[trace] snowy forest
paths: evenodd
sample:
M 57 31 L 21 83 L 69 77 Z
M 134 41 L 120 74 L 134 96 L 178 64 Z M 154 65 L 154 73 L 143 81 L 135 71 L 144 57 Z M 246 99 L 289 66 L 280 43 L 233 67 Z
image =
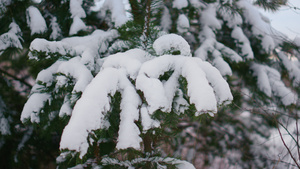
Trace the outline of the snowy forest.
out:
M 289 0 L 39 0 L 0 0 L 0 168 L 7 169 L 29 168 L 90 169 L 219 169 L 300 168 L 299 123 L 300 107 L 299 97 L 300 91 L 300 36 L 290 40 L 283 32 L 279 32 L 271 26 L 271 21 L 259 11 L 266 10 L 275 12 L 282 6 L 286 6 Z

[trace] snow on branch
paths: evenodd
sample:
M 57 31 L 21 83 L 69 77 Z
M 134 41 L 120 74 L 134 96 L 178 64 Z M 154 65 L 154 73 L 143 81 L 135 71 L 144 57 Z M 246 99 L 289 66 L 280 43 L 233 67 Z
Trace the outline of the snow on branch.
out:
M 89 146 L 96 140 L 88 139 L 88 136 L 93 132 L 100 129 L 107 130 L 110 124 L 107 118 L 111 112 L 112 108 L 111 98 L 118 92 L 121 94 L 120 113 L 120 122 L 116 148 L 121 149 L 131 148 L 140 149 L 141 138 L 139 129 L 134 122 L 140 120 L 144 131 L 152 128 L 159 127 L 160 122 L 151 116 L 157 109 L 167 113 L 177 108 L 172 107 L 173 105 L 183 105 L 188 104 L 180 99 L 175 99 L 175 95 L 181 90 L 179 87 L 179 78 L 184 77 L 187 82 L 187 94 L 189 98 L 189 104 L 194 104 L 197 110 L 194 115 L 199 115 L 203 113 L 208 113 L 213 116 L 217 111 L 218 105 L 228 104 L 233 98 L 229 86 L 217 69 L 208 63 L 203 61 L 199 58 L 188 57 L 183 55 L 165 55 L 157 57 L 150 56 L 150 54 L 139 49 L 134 49 L 123 53 L 119 53 L 106 57 L 103 61 L 102 67 L 100 71 L 96 76 L 86 87 L 81 97 L 75 104 L 69 124 L 65 127 L 60 144 L 60 149 L 65 150 L 65 149 L 72 150 L 79 152 L 81 158 L 87 153 Z M 182 49 L 171 41 L 170 44 L 158 49 L 162 51 L 167 51 L 177 47 L 188 55 L 189 47 L 185 45 L 188 49 Z M 162 41 L 168 43 L 164 38 L 175 37 L 166 35 L 159 38 L 154 44 L 160 44 Z M 168 78 L 163 81 L 159 78 L 167 72 L 172 72 Z M 176 41 L 181 44 L 186 44 L 182 41 Z M 140 115 L 142 119 L 139 119 Z
M 288 57 L 285 53 L 281 52 L 279 52 L 278 55 L 279 58 L 281 59 L 284 66 L 288 71 L 289 75 L 291 79 L 292 81 L 293 79 L 293 85 L 295 86 L 299 86 L 300 82 L 300 67 L 298 67 L 296 63 L 298 62 L 294 61 L 293 61 L 290 59 Z
M 9 26 L 9 30 L 8 32 L 1 35 L 0 38 L 0 53 L 1 55 L 3 51 L 10 47 L 14 47 L 16 48 L 23 49 L 21 42 L 23 40 L 21 36 L 22 34 L 20 29 L 18 25 L 14 22 L 12 22 Z
M 105 1 L 101 9 L 101 15 L 106 15 L 105 13 L 108 9 L 111 13 L 111 21 L 114 23 L 115 27 L 120 27 L 128 21 L 129 19 L 126 15 L 125 8 L 123 3 L 122 0 L 105 0 Z
M 134 121 L 139 119 L 138 108 L 141 101 L 133 86 L 123 71 L 113 68 L 106 68 L 99 73 L 86 88 L 81 98 L 75 106 L 69 124 L 65 127 L 60 144 L 60 149 L 66 149 L 73 150 L 80 152 L 80 156 L 83 157 L 87 152 L 89 145 L 87 138 L 91 131 L 99 129 L 106 129 L 110 126 L 109 122 L 105 118 L 106 114 L 110 111 L 110 102 L 109 95 L 113 96 L 118 90 L 122 96 L 120 118 L 121 118 L 117 148 L 119 149 L 123 149 L 131 147 L 137 149 L 141 148 L 140 147 L 141 138 L 139 136 L 140 132 Z
M 46 22 L 39 10 L 35 7 L 33 6 L 31 6 L 27 8 L 26 15 L 27 23 L 30 28 L 31 32 L 31 35 L 38 34 L 40 34 L 46 32 L 47 28 Z
M 83 1 L 81 0 L 70 0 L 70 8 L 71 18 L 73 18 L 73 20 L 72 24 L 70 28 L 69 35 L 73 35 L 78 33 L 81 30 L 86 30 L 87 28 L 87 27 L 83 21 L 80 19 L 86 17 L 86 14 L 82 6 Z
M 273 37 L 282 36 L 275 29 L 271 27 L 270 22 L 267 18 L 260 13 L 249 1 L 245 0 L 241 0 L 237 2 L 237 4 L 242 10 L 243 8 L 243 15 L 245 19 L 245 22 L 250 24 L 252 27 L 252 33 L 258 37 L 261 36 L 261 42 L 263 49 L 267 52 L 269 52 L 275 49 L 275 48 L 278 43 L 282 43 L 277 39 Z
M 286 106 L 297 103 L 296 102 L 296 100 L 297 96 L 289 89 L 285 86 L 281 79 L 281 75 L 280 74 L 277 70 L 272 68 L 268 66 L 255 63 L 253 63 L 250 68 L 253 72 L 253 75 L 257 77 L 257 82 L 258 88 L 268 96 L 271 97 L 273 92 L 274 97 L 275 96 L 280 97 L 282 104 Z

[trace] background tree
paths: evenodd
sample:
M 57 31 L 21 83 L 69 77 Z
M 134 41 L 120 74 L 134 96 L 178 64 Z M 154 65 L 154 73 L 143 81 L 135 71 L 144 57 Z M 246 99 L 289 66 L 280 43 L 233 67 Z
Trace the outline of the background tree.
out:
M 177 157 L 193 163 L 195 167 L 220 168 L 228 167 L 249 168 L 281 168 L 291 164 L 290 158 L 278 156 L 283 145 L 275 144 L 269 141 L 274 135 L 273 129 L 294 120 L 299 110 L 297 103 L 299 82 L 298 41 L 292 42 L 286 40 L 285 36 L 272 28 L 269 20 L 258 12 L 256 7 L 247 0 L 212 0 L 139 1 L 131 0 L 126 4 L 130 6 L 125 12 L 125 4 L 118 0 L 104 0 L 99 12 L 90 11 L 91 2 L 73 1 L 43 1 L 39 4 L 28 1 L 3 1 L 1 17 L 8 26 L 0 33 L 8 32 L 9 42 L 3 38 L 3 58 L 9 58 L 2 61 L 16 72 L 13 76 L 4 69 L 5 79 L 12 78 L 26 85 L 24 79 L 15 76 L 21 68 L 11 64 L 16 58 L 7 53 L 12 46 L 22 51 L 17 58 L 22 58 L 28 55 L 32 63 L 32 73 L 39 72 L 21 116 L 21 120 L 33 127 L 21 127 L 26 130 L 18 130 L 45 140 L 60 136 L 65 125 L 69 122 L 63 133 L 60 146 L 63 151 L 57 160 L 62 169 L 68 166 L 87 167 L 105 166 L 114 167 L 159 167 L 180 164 L 192 167 L 189 163 L 173 158 Z M 274 11 L 287 2 L 281 1 L 262 1 L 258 0 L 253 3 Z M 234 100 L 230 106 L 220 107 L 225 100 L 232 100 L 228 93 L 223 95 L 218 92 L 227 91 L 223 78 L 228 81 Z M 3 117 L 11 116 L 9 102 L 2 96 L 6 105 Z M 40 145 L 30 139 L 25 146 L 29 151 L 33 149 L 30 144 L 34 146 Z M 21 2 L 23 7 L 12 13 L 13 5 L 19 6 Z M 48 146 L 50 152 L 57 154 L 57 147 Z M 199 112 L 214 114 L 218 106 L 218 112 L 213 118 Z M 20 124 L 4 120 L 14 128 Z M 201 89 L 206 89 L 210 96 L 200 94 Z M 224 78 L 214 73 L 216 67 Z M 129 141 L 124 133 L 133 134 Z M 90 113 L 96 116 L 86 116 L 82 113 Z M 157 85 L 150 90 L 148 84 Z M 297 138 L 296 133 L 291 133 L 292 138 Z M 130 128 L 124 132 L 124 125 Z M 205 96 L 207 100 L 198 101 Z M 206 81 L 207 88 L 201 81 Z M 174 34 L 182 36 L 184 40 Z M 38 37 L 45 39 L 34 39 Z

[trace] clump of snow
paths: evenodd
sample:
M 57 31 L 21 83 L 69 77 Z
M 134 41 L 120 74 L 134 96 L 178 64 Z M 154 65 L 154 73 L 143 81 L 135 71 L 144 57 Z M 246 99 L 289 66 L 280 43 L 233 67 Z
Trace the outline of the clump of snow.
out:
M 33 93 L 27 101 L 24 106 L 21 116 L 21 121 L 24 123 L 28 118 L 33 123 L 38 123 L 40 122 L 40 118 L 39 115 L 40 111 L 44 106 L 46 102 L 50 100 L 51 96 L 49 94 L 45 93 Z
M 208 4 L 206 9 L 205 10 L 201 12 L 201 15 L 200 20 L 201 24 L 205 25 L 209 27 L 214 30 L 217 29 L 221 29 L 222 25 L 221 27 L 221 21 L 217 19 L 216 15 L 217 5 L 218 4 Z
M 148 109 L 146 105 L 144 104 L 143 104 L 140 110 L 141 118 L 141 122 L 143 127 L 143 131 L 146 131 L 152 128 L 158 128 L 160 126 L 160 122 L 157 120 L 152 119 L 150 115 L 151 114 Z
M 237 2 L 237 4 L 238 6 L 243 9 L 243 15 L 245 18 L 245 22 L 250 24 L 251 26 L 252 24 L 252 33 L 257 36 L 262 36 L 261 41 L 263 48 L 266 52 L 268 52 L 272 51 L 275 47 L 277 42 L 271 37 L 277 35 L 276 32 L 271 26 L 268 19 L 259 12 L 249 1 L 245 0 L 241 0 Z
M 225 21 L 226 21 L 227 26 L 231 28 L 235 27 L 236 26 L 241 26 L 243 22 L 242 16 L 238 13 L 233 13 L 227 9 L 226 8 L 222 8 L 217 12 L 219 12 L 221 16 L 224 20 Z
M 190 27 L 189 20 L 184 14 L 180 14 L 177 21 L 177 29 L 179 33 L 182 33 L 187 32 Z
M 279 52 L 278 55 L 278 56 L 281 60 L 284 66 L 288 71 L 290 77 L 293 81 L 293 85 L 296 86 L 298 86 L 300 83 L 300 69 L 295 63 L 297 62 L 294 62 L 287 57 L 289 56 L 286 56 L 283 52 Z
M 65 149 L 74 150 L 80 153 L 80 157 L 82 157 L 86 154 L 88 147 L 87 137 L 90 132 L 94 130 L 108 128 L 110 124 L 105 118 L 105 116 L 110 110 L 110 102 L 109 95 L 113 95 L 118 91 L 122 93 L 121 110 L 121 120 L 117 148 L 122 149 L 132 147 L 139 150 L 141 140 L 139 130 L 133 121 L 138 120 L 138 108 L 141 101 L 133 86 L 125 75 L 123 71 L 113 68 L 106 68 L 99 73 L 86 88 L 80 100 L 78 100 L 74 108 L 69 124 L 65 127 L 60 144 L 60 149 Z
M 92 34 L 87 36 L 81 37 L 72 37 L 63 39 L 60 41 L 48 41 L 44 39 L 40 39 L 38 38 L 33 41 L 30 46 L 30 50 L 40 52 L 46 52 L 47 55 L 51 53 L 58 53 L 64 56 L 65 55 L 69 54 L 73 56 L 76 55 L 81 55 L 82 57 L 81 62 L 86 65 L 91 70 L 99 69 L 95 67 L 96 59 L 100 58 L 100 54 L 106 52 L 110 41 L 114 39 L 119 36 L 116 30 L 103 31 L 101 30 L 95 30 Z M 39 60 L 39 55 L 34 55 L 31 51 L 28 58 L 32 59 Z M 50 55 L 46 59 L 51 57 Z
M 1 0 L 0 7 L 0 18 L 3 18 L 1 17 L 6 16 L 2 14 L 5 13 L 7 9 L 6 7 L 11 4 L 11 0 Z
M 70 0 L 70 9 L 71 17 L 74 18 L 76 17 L 81 18 L 85 18 L 86 16 L 86 14 L 83 8 L 82 9 L 82 5 L 83 1 L 81 0 Z
M 244 33 L 240 26 L 242 25 L 243 21 L 243 20 L 240 14 L 238 13 L 234 13 L 234 14 L 229 11 L 225 9 L 221 8 L 221 9 L 219 12 L 224 20 L 225 21 L 226 21 L 228 27 L 233 29 L 231 33 L 231 37 L 236 40 L 235 42 L 238 47 L 241 48 L 241 53 L 244 57 L 245 55 L 247 59 L 253 59 L 254 57 L 254 55 L 251 47 L 250 42 L 247 37 Z
M 106 118 L 107 115 L 111 109 L 110 104 L 110 96 L 114 96 L 117 91 L 122 95 L 121 105 L 119 133 L 117 145 L 117 149 L 125 149 L 131 147 L 136 149 L 140 149 L 141 138 L 139 136 L 140 132 L 135 123 L 141 115 L 141 120 L 144 131 L 160 126 L 160 122 L 150 116 L 159 109 L 165 112 L 170 112 L 172 108 L 174 98 L 179 89 L 179 83 L 178 79 L 180 75 L 186 79 L 188 83 L 187 89 L 191 104 L 195 104 L 197 111 L 194 115 L 199 115 L 204 112 L 213 115 L 217 110 L 217 105 L 225 104 L 232 99 L 230 88 L 217 69 L 198 58 L 186 57 L 182 55 L 165 55 L 158 57 L 149 56 L 149 54 L 139 49 L 134 49 L 123 53 L 118 53 L 107 57 L 102 65 L 103 67 L 96 77 L 89 83 L 83 92 L 82 97 L 77 101 L 73 110 L 71 118 L 63 133 L 60 145 L 60 149 L 74 150 L 80 153 L 81 159 L 86 153 L 89 146 L 93 140 L 87 141 L 87 137 L 92 131 L 100 129 L 107 129 L 110 125 Z M 170 70 L 174 71 L 168 80 L 161 82 L 159 76 Z M 148 104 L 142 104 L 141 99 L 136 90 L 141 90 Z M 183 102 L 182 99 L 176 99 L 174 105 L 186 106 L 187 102 Z M 69 111 L 68 104 L 66 101 L 65 111 Z M 132 83 L 131 80 L 135 80 L 135 87 Z M 164 39 L 167 37 L 160 37 Z
M 212 76 L 219 78 L 222 82 L 221 85 L 226 84 L 226 81 L 222 77 L 219 72 L 209 64 L 202 64 L 203 61 L 198 58 L 193 58 L 189 57 L 168 55 L 164 55 L 159 57 L 158 57 L 144 63 L 141 68 L 138 76 L 136 82 L 136 87 L 143 92 L 145 97 L 148 104 L 148 111 L 150 115 L 155 111 L 159 109 L 166 112 L 170 112 L 173 98 L 178 87 L 178 82 L 177 80 L 181 74 L 187 80 L 188 84 L 188 94 L 190 98 L 190 103 L 195 105 L 198 112 L 196 115 L 198 115 L 203 112 L 207 112 L 213 115 L 217 110 L 217 99 L 219 102 L 224 102 L 226 100 L 232 100 L 232 96 L 228 85 L 226 85 L 220 90 L 214 90 L 213 88 L 219 86 L 215 83 L 220 83 L 211 77 L 208 77 L 203 69 L 209 69 Z M 174 71 L 172 75 L 166 82 L 162 82 L 158 79 L 160 75 L 164 74 L 165 72 L 170 70 Z M 222 91 L 228 94 L 221 94 L 218 92 Z M 215 96 L 222 98 L 218 100 Z M 154 87 L 157 90 L 153 90 Z
M 195 56 L 208 61 L 213 65 L 220 71 L 223 76 L 228 75 L 232 75 L 232 71 L 229 65 L 222 57 L 226 57 L 230 59 L 230 61 L 237 62 L 243 61 L 242 57 L 234 51 L 228 47 L 219 42 L 217 42 L 216 38 L 215 31 L 222 28 L 223 22 L 217 18 L 217 10 L 218 6 L 217 3 L 207 4 L 207 8 L 201 12 L 200 20 L 201 26 L 201 31 L 198 37 L 202 45 L 195 51 Z M 233 24 L 240 24 L 240 18 L 237 16 L 234 21 L 230 22 Z M 229 20 L 229 15 L 226 11 L 223 19 L 226 21 L 226 19 Z M 222 9 L 219 13 L 224 13 Z M 249 52 L 248 50 L 244 52 Z
M 174 0 L 173 3 L 173 8 L 181 9 L 187 7 L 188 5 L 188 1 L 186 0 Z
M 196 8 L 202 8 L 206 6 L 207 5 L 203 4 L 205 3 L 197 0 L 189 0 L 189 1 L 193 7 L 194 6 Z
M 43 86 L 37 83 L 32 87 L 31 94 L 29 98 L 25 104 L 21 114 L 21 121 L 24 122 L 29 119 L 33 123 L 39 123 L 40 121 L 39 114 L 42 113 L 42 109 L 47 101 L 51 103 L 51 95 L 48 93 L 41 92 Z M 41 71 L 38 75 L 36 79 L 36 82 L 41 82 L 45 84 L 47 86 L 51 85 L 54 79 L 53 74 L 56 73 L 57 69 L 62 62 L 58 61 L 48 68 Z
M 238 44 L 238 45 L 241 49 L 242 55 L 249 59 L 253 59 L 254 57 L 254 56 L 251 46 L 250 42 L 243 32 L 241 28 L 237 26 L 235 26 L 231 34 L 232 38 L 236 39 L 237 40 L 236 44 Z
M 185 39 L 178 35 L 174 34 L 168 34 L 160 37 L 154 41 L 153 46 L 154 49 L 158 55 L 169 54 L 175 51 L 180 51 L 180 54 L 186 56 L 191 56 L 191 52 L 189 44 L 187 43 Z
M 52 95 L 46 96 L 43 90 L 44 87 L 48 87 L 53 84 L 57 84 L 52 94 L 54 94 L 66 85 L 68 81 L 67 77 L 71 77 L 73 81 L 72 85 L 73 89 L 71 93 L 69 93 L 61 97 L 65 97 L 63 105 L 60 109 L 59 116 L 71 115 L 71 105 L 75 103 L 78 99 L 78 93 L 83 92 L 93 78 L 91 71 L 95 70 L 99 71 L 101 69 L 96 67 L 97 59 L 100 59 L 99 52 L 106 52 L 103 50 L 107 50 L 108 42 L 119 36 L 115 30 L 106 31 L 96 30 L 91 35 L 83 37 L 76 37 L 66 38 L 61 41 L 48 41 L 44 39 L 35 39 L 31 44 L 30 51 L 44 52 L 49 59 L 53 53 L 57 54 L 58 53 L 63 56 L 68 55 L 78 56 L 66 61 L 57 61 L 50 67 L 40 72 L 37 77 L 36 82 L 32 89 L 31 94 L 23 110 L 21 118 L 23 122 L 29 119 L 33 122 L 38 123 L 39 121 L 39 113 L 42 113 L 42 109 L 47 100 L 50 104 L 52 100 L 56 97 Z M 39 60 L 38 55 L 36 56 L 31 52 L 29 55 L 31 59 Z M 38 105 L 33 103 L 38 100 Z M 41 82 L 44 85 L 40 85 Z M 58 73 L 58 75 L 53 75 Z
M 32 6 L 29 6 L 26 11 L 26 15 L 27 23 L 30 28 L 31 32 L 31 35 L 36 34 L 40 34 L 46 32 L 47 28 L 46 22 L 40 12 L 36 7 Z
M 68 61 L 61 63 L 57 70 L 57 73 L 61 73 L 65 75 L 65 76 L 57 76 L 57 84 L 55 84 L 59 87 L 66 85 L 66 81 L 64 79 L 65 77 L 66 76 L 75 78 L 76 82 L 73 88 L 73 89 L 72 93 L 81 92 L 83 92 L 86 87 L 90 82 L 93 78 L 93 76 L 89 70 L 80 62 L 80 58 L 78 57 L 74 57 L 76 58 L 73 58 Z
M 271 97 L 272 93 L 276 96 L 280 98 L 282 103 L 286 106 L 296 103 L 296 99 L 297 97 L 291 90 L 287 88 L 281 80 L 281 76 L 279 72 L 277 70 L 265 65 L 261 65 L 256 63 L 253 63 L 250 68 L 253 70 L 253 75 L 257 77 L 257 84 L 258 88 L 268 96 Z
M 86 14 L 82 6 L 83 1 L 81 0 L 70 0 L 70 7 L 71 17 L 73 18 L 73 22 L 70 28 L 69 35 L 73 35 L 78 33 L 81 30 L 86 30 L 87 28 L 87 27 L 83 21 L 80 19 L 86 17 Z
M 20 29 L 18 25 L 14 22 L 13 22 L 9 25 L 9 29 L 11 29 L 6 33 L 2 34 L 0 37 L 0 53 L 1 55 L 3 51 L 9 47 L 13 47 L 23 49 L 22 45 L 20 41 L 20 40 L 22 41 L 23 40 L 21 36 L 22 34 Z
M 171 16 L 167 7 L 164 7 L 163 16 L 162 14 L 161 22 L 160 24 L 163 30 L 163 31 L 168 32 L 169 32 L 170 28 L 171 30 L 172 23 Z
M 124 24 L 129 20 L 127 16 L 126 15 L 125 8 L 123 3 L 122 0 L 105 0 L 105 1 L 101 9 L 102 15 L 105 15 L 105 13 L 108 9 L 111 13 L 111 19 L 115 26 L 116 27 L 120 27 Z
M 148 58 L 146 57 L 151 55 L 149 54 L 144 51 L 140 49 L 133 49 L 123 53 L 119 53 L 112 55 L 105 59 L 105 61 L 103 64 L 101 69 L 106 69 L 104 68 L 111 67 L 121 69 L 126 73 L 126 75 L 133 79 L 136 79 L 137 76 L 142 63 L 148 60 Z
M 54 16 L 51 20 L 50 26 L 52 30 L 52 32 L 50 36 L 50 39 L 55 40 L 62 36 L 62 32 L 57 22 L 57 18 L 55 17 Z
M 69 35 L 73 35 L 78 33 L 78 32 L 82 30 L 86 30 L 87 28 L 87 27 L 83 21 L 77 16 L 73 18 L 73 22 L 70 28 Z
M 29 49 L 31 50 L 29 51 L 45 52 L 46 54 L 47 55 L 51 53 L 58 53 L 62 55 L 71 54 L 71 55 L 75 54 L 75 52 L 69 44 L 59 41 L 48 41 L 44 39 L 36 38 L 31 43 Z M 39 60 L 38 56 L 34 55 L 31 53 L 29 53 L 29 59 Z
M 220 71 L 223 76 L 228 75 L 232 75 L 232 71 L 230 67 L 227 62 L 226 63 L 222 56 L 229 58 L 231 61 L 235 62 L 239 62 L 243 60 L 236 52 L 222 44 L 218 42 L 213 38 L 207 38 L 202 44 L 195 52 L 195 56 L 200 58 L 203 60 L 208 60 Z M 212 59 L 209 59 L 208 55 L 209 53 Z

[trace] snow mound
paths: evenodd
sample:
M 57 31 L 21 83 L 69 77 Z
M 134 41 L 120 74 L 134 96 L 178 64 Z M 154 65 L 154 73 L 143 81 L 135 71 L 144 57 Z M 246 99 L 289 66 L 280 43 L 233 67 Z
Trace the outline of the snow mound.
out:
M 170 54 L 173 52 L 179 51 L 181 56 L 182 55 L 187 56 L 191 56 L 191 52 L 190 47 L 188 43 L 185 39 L 178 35 L 174 34 L 168 34 L 160 37 L 156 40 L 154 41 L 153 46 L 154 49 L 158 55 L 169 54 Z
M 47 28 L 46 22 L 40 12 L 36 7 L 32 6 L 29 6 L 26 11 L 26 15 L 27 23 L 30 28 L 31 32 L 31 35 L 38 34 L 46 32 Z

